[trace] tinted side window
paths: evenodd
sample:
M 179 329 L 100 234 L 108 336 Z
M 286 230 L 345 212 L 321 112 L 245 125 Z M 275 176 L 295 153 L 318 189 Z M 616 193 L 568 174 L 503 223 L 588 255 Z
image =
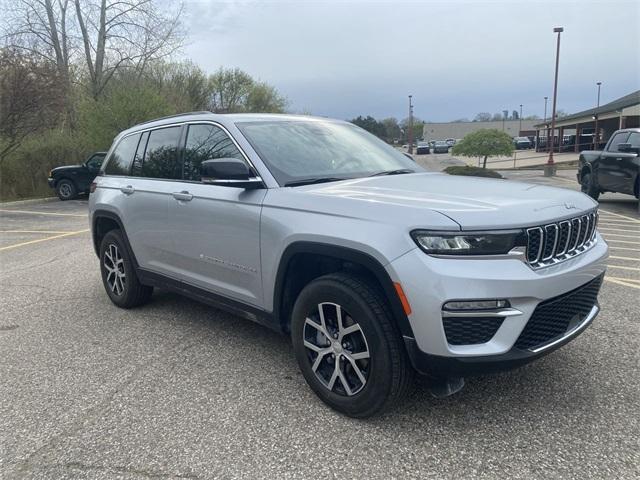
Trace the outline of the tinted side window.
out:
M 129 175 L 129 168 L 141 134 L 134 134 L 126 137 L 121 140 L 111 155 L 105 169 L 105 173 L 109 175 Z
M 143 177 L 155 178 L 178 179 L 181 177 L 178 163 L 178 146 L 181 129 L 181 127 L 177 126 L 150 131 L 141 173 Z
M 611 141 L 609 145 L 608 151 L 615 152 L 619 151 L 618 150 L 618 145 L 622 143 L 625 143 L 627 138 L 628 138 L 629 134 L 628 132 L 623 132 L 615 135 Z
M 626 142 L 631 144 L 633 148 L 640 148 L 640 133 L 636 132 L 632 132 L 629 137 L 628 141 Z
M 136 176 L 140 176 L 142 172 L 142 165 L 146 147 L 149 135 L 149 132 L 143 132 L 134 157 L 131 169 L 131 175 Z
M 218 127 L 212 125 L 198 124 L 189 125 L 185 149 L 183 178 L 186 180 L 201 181 L 200 168 L 201 163 L 206 160 L 220 158 L 236 158 L 244 161 L 244 158 L 231 139 L 223 130 Z

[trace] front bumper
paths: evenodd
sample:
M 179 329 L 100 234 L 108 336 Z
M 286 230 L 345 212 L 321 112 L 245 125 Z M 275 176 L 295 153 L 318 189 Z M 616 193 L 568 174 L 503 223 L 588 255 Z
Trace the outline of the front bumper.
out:
M 47 180 L 49 188 L 56 188 L 56 183 L 54 178 L 48 178 Z
M 589 305 L 592 310 L 577 326 L 573 325 L 559 340 L 543 349 L 516 349 L 515 345 L 537 307 L 543 302 L 563 295 L 581 287 L 603 275 L 606 269 L 605 261 L 608 255 L 608 247 L 599 234 L 594 246 L 581 254 L 555 265 L 535 270 L 519 259 L 447 259 L 428 256 L 419 249 L 413 250 L 392 262 L 387 268 L 392 278 L 401 284 L 412 310 L 409 319 L 414 338 L 404 338 L 408 351 L 418 371 L 433 374 L 434 364 L 442 372 L 470 373 L 506 369 L 526 363 L 555 349 L 574 338 L 589 325 L 598 312 L 598 305 Z M 446 302 L 482 299 L 508 299 L 514 312 L 505 318 L 487 342 L 471 344 L 450 344 L 445 333 L 442 307 Z

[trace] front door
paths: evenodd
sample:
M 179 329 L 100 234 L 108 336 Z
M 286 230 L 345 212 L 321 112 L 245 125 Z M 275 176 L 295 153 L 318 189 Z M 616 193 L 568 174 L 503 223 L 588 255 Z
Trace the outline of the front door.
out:
M 621 132 L 615 134 L 610 140 L 598 163 L 597 172 L 597 178 L 598 184 L 603 190 L 615 192 L 624 192 L 625 184 L 627 180 L 623 168 L 623 158 L 629 155 L 618 151 L 618 145 L 626 142 L 630 132 Z
M 183 181 L 174 192 L 169 204 L 169 212 L 174 250 L 171 256 L 171 262 L 184 282 L 226 297 L 259 307 L 263 305 L 260 265 L 260 217 L 263 200 L 267 189 L 253 190 L 200 183 L 200 164 L 205 160 L 220 158 L 236 158 L 247 161 L 234 142 L 224 130 L 214 124 L 190 124 L 187 131 L 183 165 Z

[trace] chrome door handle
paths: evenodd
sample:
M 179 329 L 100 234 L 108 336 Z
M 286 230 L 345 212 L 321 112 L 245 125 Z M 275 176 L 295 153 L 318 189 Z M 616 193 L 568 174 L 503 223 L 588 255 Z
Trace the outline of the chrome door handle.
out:
M 181 192 L 176 192 L 172 193 L 172 195 L 176 200 L 183 201 L 191 201 L 193 197 L 194 196 L 187 191 L 183 191 Z
M 128 185 L 124 187 L 122 187 L 120 188 L 121 192 L 127 195 L 130 195 L 134 193 L 135 191 L 134 187 L 130 186 L 132 185 Z

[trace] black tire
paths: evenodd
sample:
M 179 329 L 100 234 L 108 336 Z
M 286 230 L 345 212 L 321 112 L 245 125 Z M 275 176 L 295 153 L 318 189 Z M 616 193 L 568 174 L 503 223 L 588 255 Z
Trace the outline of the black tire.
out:
M 59 199 L 63 201 L 75 199 L 77 196 L 77 189 L 73 181 L 66 179 L 62 179 L 57 182 L 56 188 L 56 192 Z
M 600 192 L 591 173 L 586 173 L 582 174 L 581 181 L 581 191 L 589 196 L 595 200 L 598 200 Z
M 104 288 L 112 302 L 119 307 L 128 309 L 142 305 L 148 302 L 153 292 L 153 287 L 144 285 L 139 282 L 134 268 L 133 259 L 129 253 L 120 230 L 111 230 L 104 237 L 100 246 L 100 267 Z
M 392 315 L 385 299 L 372 284 L 365 279 L 348 273 L 335 273 L 318 278 L 307 285 L 300 293 L 293 308 L 291 326 L 292 341 L 295 355 L 306 381 L 319 398 L 332 408 L 346 415 L 357 418 L 366 418 L 380 413 L 392 407 L 403 399 L 413 385 L 414 370 L 410 364 L 399 332 L 392 319 Z M 357 324 L 360 329 L 341 338 L 326 341 L 327 336 L 307 323 L 307 319 L 316 323 L 319 318 L 319 306 L 323 303 L 340 305 L 344 325 L 350 325 L 347 330 Z M 331 325 L 336 325 L 337 311 L 334 305 L 323 305 L 327 333 L 331 334 Z M 318 363 L 316 372 L 313 368 L 320 354 L 304 345 L 323 341 L 323 349 L 330 350 Z M 357 360 L 359 371 L 366 380 L 363 384 L 355 373 L 352 355 L 361 357 L 365 348 L 370 358 Z M 337 373 L 336 360 L 340 367 L 342 377 L 338 376 L 330 391 L 327 384 Z M 349 386 L 350 395 L 344 385 L 343 377 Z M 319 377 L 325 372 L 324 383 Z M 336 356 L 331 363 L 331 355 Z

